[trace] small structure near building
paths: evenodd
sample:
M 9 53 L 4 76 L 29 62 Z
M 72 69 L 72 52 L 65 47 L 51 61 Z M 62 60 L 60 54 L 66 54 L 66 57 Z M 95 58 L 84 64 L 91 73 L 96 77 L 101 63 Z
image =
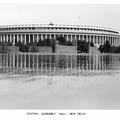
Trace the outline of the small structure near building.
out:
M 66 46 L 62 45 L 56 44 L 56 48 L 55 46 L 56 50 L 55 49 L 56 53 L 76 53 L 76 47 L 74 46 L 68 46 L 64 45 Z
M 19 47 L 17 46 L 0 46 L 0 53 L 15 53 L 19 52 Z
M 99 49 L 95 46 L 93 47 L 89 47 L 89 53 L 100 53 Z
M 66 45 L 59 45 L 57 41 L 54 45 L 44 46 L 30 46 L 29 48 L 29 52 L 33 52 L 46 53 L 76 53 L 76 48 L 74 44 L 74 46 Z
M 30 46 L 29 48 L 29 52 L 33 52 L 46 53 L 53 53 L 53 47 L 51 46 L 35 46 L 35 50 L 32 49 L 34 49 L 33 46 Z

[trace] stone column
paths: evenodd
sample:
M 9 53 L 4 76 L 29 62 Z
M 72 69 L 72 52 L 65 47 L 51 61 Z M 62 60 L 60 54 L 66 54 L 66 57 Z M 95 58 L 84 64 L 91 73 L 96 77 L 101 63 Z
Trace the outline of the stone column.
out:
M 6 35 L 6 40 L 8 43 L 8 35 Z
M 97 36 L 95 34 L 95 44 L 97 44 Z
M 92 36 L 93 35 L 90 35 L 89 42 L 91 42 Z
M 1 35 L 1 39 L 3 43 L 3 35 Z
M 76 35 L 77 39 L 78 41 L 79 39 L 79 35 Z
M 108 37 L 108 40 L 110 44 L 110 37 Z
M 19 37 L 17 33 L 17 43 L 19 41 Z
M 56 39 L 56 34 L 53 34 L 53 39 Z
M 87 41 L 87 37 L 88 36 L 84 35 L 84 41 Z
M 114 36 L 113 38 L 112 36 L 112 46 L 113 44 Z
M 100 46 L 101 43 L 101 36 L 98 36 L 98 42 Z
M 84 42 L 85 38 L 85 35 L 82 35 L 82 39 Z
M 56 39 L 56 36 L 57 34 L 52 35 L 55 36 L 52 38 Z
M 25 35 L 25 45 L 26 43 L 26 33 Z
M 117 37 L 117 45 L 119 45 L 119 37 Z
M 117 37 L 115 37 L 114 43 L 114 47 L 116 45 L 116 41 Z
M 117 38 L 116 36 L 115 47 L 117 44 L 118 36 Z
M 77 38 L 75 33 L 75 40 L 76 42 L 76 38 Z
M 37 34 L 37 42 L 39 42 L 39 34 Z
M 114 45 L 116 46 L 117 37 L 116 37 Z
M 89 38 L 89 42 L 91 42 L 91 39 L 92 35 L 88 35 L 91 36 Z
M 79 40 L 81 40 L 81 35 L 79 35 Z
M 35 42 L 35 38 L 34 40 L 35 36 L 33 33 L 33 43 Z
M 101 36 L 99 36 L 99 45 L 101 45 Z
M 43 42 L 43 34 L 41 34 L 41 39 Z
M 47 39 L 47 34 L 45 34 L 45 39 Z
M 2 42 L 4 42 L 4 35 L 2 35 Z
M 67 34 L 66 39 L 68 42 L 68 36 Z
M 115 45 L 116 47 L 117 43 L 118 37 L 116 37 L 115 42 L 114 46 Z
M 84 41 L 84 35 L 81 35 L 81 40 Z
M 52 37 L 51 38 L 52 34 L 49 34 L 50 40 Z
M 30 33 L 29 36 L 29 44 L 31 42 L 30 39 Z
M 111 41 L 111 37 L 109 37 L 109 41 L 110 45 L 112 42 Z
M 97 43 L 99 46 L 100 43 L 99 34 L 97 37 Z
M 97 37 L 95 34 L 94 38 L 94 42 L 96 45 L 97 39 L 96 41 Z
M 100 36 L 100 45 L 102 45 L 102 36 Z
M 21 44 L 23 42 L 22 35 L 22 33 L 20 36 L 21 40 L 20 38 Z
M 104 36 L 101 36 L 101 42 L 102 40 L 101 45 L 105 44 L 104 43 Z
M 107 36 L 105 36 L 104 43 L 106 42 L 107 38 Z
M 15 33 L 13 36 L 13 45 L 15 45 Z
M 89 42 L 90 40 L 90 36 L 88 35 L 86 35 L 86 41 Z
M 118 36 L 117 45 L 119 45 L 119 38 Z
M 104 36 L 104 44 L 106 40 L 106 36 Z
M 93 34 L 93 41 L 92 39 L 94 45 L 95 43 L 95 36 Z
M 12 37 L 10 33 L 10 42 L 12 42 L 11 36 Z
M 90 37 L 92 36 L 88 35 L 87 34 L 88 40 L 89 43 L 90 41 Z
M 95 44 L 97 44 L 97 36 L 95 36 Z
M 118 37 L 117 36 L 115 43 L 115 47 L 117 45 Z
M 118 46 L 120 43 L 120 36 L 118 39 Z
M 113 37 L 111 37 L 111 46 L 113 43 Z
M 112 44 L 113 46 L 113 41 L 114 37 L 112 37 Z
M 114 45 L 114 44 L 116 37 L 114 37 L 113 42 L 113 47 Z
M 3 35 L 3 40 L 5 43 L 5 35 Z
M 72 43 L 73 38 L 72 34 L 71 36 L 70 34 L 70 40 Z
M 101 37 L 101 45 L 103 45 L 103 41 L 104 37 L 102 35 Z
M 108 36 L 106 36 L 106 40 L 108 41 Z M 106 41 L 105 40 L 105 42 L 106 42 Z
M 88 42 L 88 35 L 85 35 L 85 41 Z
M 0 41 L 2 42 L 2 34 L 0 37 L 1 37 Z
M 104 36 L 104 44 L 106 41 L 106 36 Z
M 110 37 L 110 43 L 112 46 L 112 37 Z

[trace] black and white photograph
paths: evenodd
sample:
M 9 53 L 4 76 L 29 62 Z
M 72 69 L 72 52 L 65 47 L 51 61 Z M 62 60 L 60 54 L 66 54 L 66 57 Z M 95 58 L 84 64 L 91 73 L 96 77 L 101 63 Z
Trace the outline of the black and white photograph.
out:
M 33 3 L 0 3 L 0 110 L 17 110 L 21 109 L 25 110 L 29 109 L 46 110 L 95 110 L 120 110 L 120 36 L 120 4 L 73 4 L 65 3 L 61 4 Z

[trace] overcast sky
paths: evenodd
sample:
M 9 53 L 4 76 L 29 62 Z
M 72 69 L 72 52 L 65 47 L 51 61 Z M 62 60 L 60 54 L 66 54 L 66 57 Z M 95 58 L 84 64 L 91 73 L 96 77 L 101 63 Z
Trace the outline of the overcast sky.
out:
M 55 24 L 73 24 L 88 25 L 101 26 L 108 27 L 120 30 L 120 4 L 117 5 L 113 4 L 90 4 L 30 4 L 26 3 L 28 4 L 0 4 L 0 25 L 11 24 L 47 24 L 51 21 Z

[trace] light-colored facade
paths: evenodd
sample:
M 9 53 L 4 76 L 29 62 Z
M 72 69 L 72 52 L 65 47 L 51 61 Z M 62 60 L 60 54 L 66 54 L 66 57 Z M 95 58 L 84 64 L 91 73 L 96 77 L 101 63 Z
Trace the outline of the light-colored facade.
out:
M 14 46 L 14 44 L 19 41 L 23 42 L 25 44 L 31 42 L 39 41 L 40 39 L 43 40 L 47 38 L 54 39 L 59 35 L 60 35 L 64 36 L 67 41 L 72 41 L 81 40 L 89 42 L 93 42 L 94 44 L 103 45 L 106 40 L 108 40 L 109 41 L 111 45 L 118 46 L 120 43 L 120 36 L 118 31 L 110 28 L 101 27 L 76 25 L 65 25 L 47 24 L 32 24 L 30 25 L 10 25 L 0 26 L 0 41 L 7 42 L 12 42 Z

